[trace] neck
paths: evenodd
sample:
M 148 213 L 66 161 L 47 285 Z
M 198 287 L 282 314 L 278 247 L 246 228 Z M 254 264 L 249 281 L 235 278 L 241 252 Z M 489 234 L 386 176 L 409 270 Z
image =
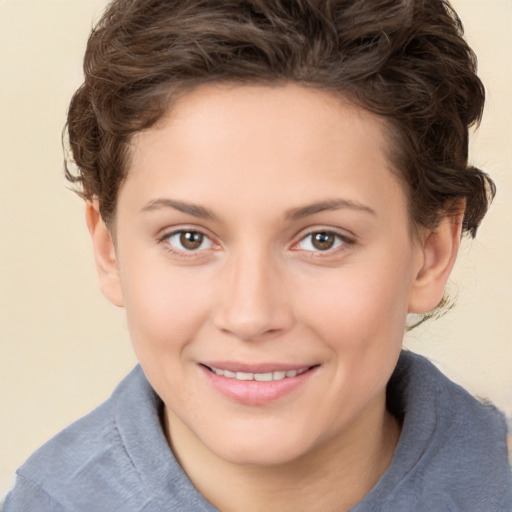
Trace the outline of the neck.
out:
M 339 512 L 348 510 L 362 499 L 378 481 L 391 462 L 400 432 L 398 423 L 385 408 L 385 401 L 383 396 L 378 407 L 371 407 L 352 425 L 342 435 L 318 445 L 314 449 L 298 458 L 279 465 L 261 466 L 235 464 L 220 458 L 206 448 L 188 428 L 168 411 L 165 417 L 167 435 L 174 453 L 185 471 L 200 493 L 221 512 L 247 511 L 252 512 L 264 510 L 284 512 L 300 510 L 328 512 Z

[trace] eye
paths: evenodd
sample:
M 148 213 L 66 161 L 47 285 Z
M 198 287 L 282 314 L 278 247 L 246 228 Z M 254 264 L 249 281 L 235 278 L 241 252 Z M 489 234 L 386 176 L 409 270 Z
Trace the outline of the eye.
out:
M 318 231 L 310 233 L 301 239 L 297 245 L 298 249 L 308 251 L 323 252 L 336 249 L 347 243 L 347 240 L 339 234 L 331 231 Z
M 213 241 L 201 232 L 192 230 L 180 230 L 172 233 L 164 238 L 173 249 L 180 251 L 195 251 L 208 249 L 213 247 Z

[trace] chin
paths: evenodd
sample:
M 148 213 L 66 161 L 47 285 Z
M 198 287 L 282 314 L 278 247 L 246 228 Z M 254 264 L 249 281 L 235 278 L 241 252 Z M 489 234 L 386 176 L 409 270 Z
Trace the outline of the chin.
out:
M 267 467 L 274 466 L 282 466 L 293 462 L 305 454 L 300 446 L 278 446 L 280 447 L 270 446 L 263 447 L 257 446 L 244 446 L 236 445 L 231 449 L 226 447 L 226 449 L 220 448 L 215 455 L 232 464 L 247 466 Z
M 303 432 L 294 432 L 289 428 L 270 429 L 265 431 L 262 426 L 260 430 L 252 428 L 239 430 L 235 432 L 231 429 L 225 429 L 222 438 L 210 439 L 202 439 L 203 445 L 217 457 L 232 464 L 255 466 L 277 466 L 289 464 L 313 451 L 316 444 L 308 435 L 304 437 Z

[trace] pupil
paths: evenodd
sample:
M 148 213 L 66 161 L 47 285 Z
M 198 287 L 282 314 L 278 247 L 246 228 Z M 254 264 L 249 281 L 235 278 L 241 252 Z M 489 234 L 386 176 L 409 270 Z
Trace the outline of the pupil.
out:
M 325 232 L 322 232 L 314 234 L 312 242 L 315 248 L 321 250 L 326 250 L 330 249 L 334 245 L 335 239 L 334 235 Z
M 180 237 L 180 242 L 184 248 L 192 250 L 192 249 L 196 249 L 202 245 L 203 239 L 203 234 L 196 232 L 183 232 Z

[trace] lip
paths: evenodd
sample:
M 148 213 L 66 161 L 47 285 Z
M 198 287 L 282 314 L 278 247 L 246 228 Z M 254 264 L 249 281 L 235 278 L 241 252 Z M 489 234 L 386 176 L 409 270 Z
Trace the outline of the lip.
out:
M 265 373 L 275 371 L 286 371 L 299 370 L 312 367 L 318 365 L 306 364 L 293 364 L 271 363 L 249 364 L 230 361 L 208 361 L 200 363 L 204 366 L 216 368 L 233 372 L 256 373 Z
M 212 362 L 200 364 L 199 367 L 209 384 L 218 392 L 229 399 L 242 404 L 255 406 L 262 405 L 276 401 L 291 393 L 306 383 L 319 367 L 319 365 L 297 365 L 275 364 L 240 364 L 232 362 Z M 264 381 L 258 381 L 254 380 L 246 381 L 215 374 L 207 367 L 212 367 L 234 372 L 255 373 L 265 373 L 273 371 L 288 371 L 309 368 L 295 377 L 288 377 L 280 380 Z

